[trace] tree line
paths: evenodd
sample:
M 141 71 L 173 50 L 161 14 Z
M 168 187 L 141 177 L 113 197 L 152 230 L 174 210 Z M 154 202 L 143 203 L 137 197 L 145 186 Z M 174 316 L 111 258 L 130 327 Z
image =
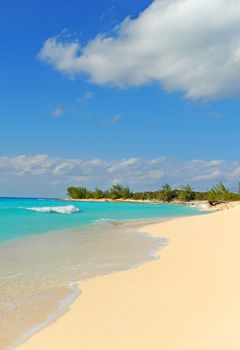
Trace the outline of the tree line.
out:
M 189 202 L 195 200 L 207 200 L 212 205 L 224 202 L 240 200 L 240 183 L 238 193 L 231 192 L 223 183 L 219 183 L 211 188 L 205 192 L 194 191 L 190 185 L 186 185 L 179 189 L 174 189 L 168 184 L 164 184 L 159 190 L 155 191 L 139 192 L 132 192 L 128 186 L 123 186 L 119 184 L 113 185 L 109 190 L 104 190 L 97 188 L 93 191 L 88 189 L 84 187 L 68 187 L 67 192 L 68 196 L 72 199 L 104 199 L 119 200 L 123 199 L 140 200 L 145 200 L 167 202 L 169 203 L 173 201 Z

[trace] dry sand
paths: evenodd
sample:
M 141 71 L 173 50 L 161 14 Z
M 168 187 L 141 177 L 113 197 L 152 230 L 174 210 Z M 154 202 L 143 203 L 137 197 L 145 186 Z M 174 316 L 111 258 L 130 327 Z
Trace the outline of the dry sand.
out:
M 71 307 L 69 311 L 54 323 L 27 341 L 18 350 L 158 350 L 240 350 L 240 256 L 239 252 L 240 242 L 240 206 L 228 210 L 198 217 L 176 219 L 168 222 L 147 226 L 142 229 L 156 236 L 162 236 L 170 239 L 170 244 L 159 252 L 160 259 L 144 265 L 136 269 L 94 279 L 81 285 L 82 294 Z

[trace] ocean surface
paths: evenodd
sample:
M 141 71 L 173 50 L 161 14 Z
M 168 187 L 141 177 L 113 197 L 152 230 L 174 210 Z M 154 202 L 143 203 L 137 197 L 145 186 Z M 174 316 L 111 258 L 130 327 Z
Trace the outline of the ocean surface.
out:
M 165 238 L 156 238 L 138 232 L 138 227 L 149 220 L 164 220 L 176 217 L 202 214 L 197 208 L 181 205 L 129 203 L 82 202 L 61 201 L 52 199 L 34 199 L 0 198 L 0 350 L 12 349 L 31 335 L 58 317 L 80 293 L 76 283 L 97 276 L 132 268 L 155 258 L 154 254 L 168 243 Z
M 0 198 L 0 242 L 11 240 L 44 233 L 77 227 L 82 227 L 98 223 L 105 220 L 124 220 L 137 219 L 160 218 L 169 218 L 179 216 L 196 214 L 197 210 L 191 207 L 180 205 L 134 203 L 90 202 L 62 201 L 51 199 L 38 199 Z

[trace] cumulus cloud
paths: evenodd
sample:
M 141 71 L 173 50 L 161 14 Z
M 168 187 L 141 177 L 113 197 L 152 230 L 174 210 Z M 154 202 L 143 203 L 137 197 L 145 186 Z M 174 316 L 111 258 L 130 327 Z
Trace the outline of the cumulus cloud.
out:
M 118 26 L 112 36 L 103 33 L 99 34 L 85 46 L 81 46 L 80 41 L 68 39 L 64 40 L 60 37 L 52 37 L 46 40 L 39 54 L 40 59 L 51 65 L 57 70 L 72 77 L 78 75 L 87 75 L 93 83 L 102 85 L 109 84 L 121 87 L 138 86 L 157 82 L 168 91 L 179 91 L 189 98 L 206 99 L 238 96 L 240 88 L 239 78 L 240 70 L 240 1 L 234 0 L 154 0 L 150 6 L 135 19 L 127 18 Z
M 232 162 L 220 160 L 193 160 L 182 162 L 178 162 L 165 157 L 159 157 L 152 159 L 146 159 L 135 157 L 117 160 L 91 159 L 83 159 L 79 158 L 73 159 L 48 157 L 48 155 L 38 155 L 32 156 L 21 155 L 14 157 L 0 157 L 0 195 L 35 195 L 39 196 L 46 195 L 53 195 L 58 196 L 63 195 L 67 187 L 72 185 L 81 186 L 87 186 L 91 188 L 98 186 L 106 188 L 117 182 L 128 185 L 135 190 L 159 189 L 163 183 L 169 183 L 175 187 L 180 187 L 185 184 L 189 183 L 196 189 L 200 189 L 204 190 L 220 181 L 234 189 L 238 185 L 240 170 L 240 162 Z
M 5 169 L 11 169 L 13 175 L 20 176 L 22 176 L 26 174 L 38 175 L 42 175 L 48 172 L 48 171 L 52 164 L 52 162 L 48 157 L 47 155 L 41 155 L 31 156 L 21 155 L 16 157 L 10 158 L 7 157 L 3 158 L 5 162 Z

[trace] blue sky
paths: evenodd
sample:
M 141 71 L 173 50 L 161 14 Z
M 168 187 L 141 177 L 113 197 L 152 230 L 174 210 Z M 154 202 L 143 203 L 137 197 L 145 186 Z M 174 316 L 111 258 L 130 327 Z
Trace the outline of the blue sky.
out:
M 212 183 L 223 180 L 233 189 L 240 177 L 239 140 L 240 121 L 239 114 L 239 77 L 240 7 L 237 1 L 233 1 L 230 10 L 226 0 L 213 0 L 209 9 L 205 0 L 198 9 L 188 0 L 184 0 L 181 5 L 178 0 L 164 1 L 132 0 L 44 1 L 38 2 L 14 0 L 2 3 L 0 14 L 0 36 L 1 44 L 0 67 L 1 72 L 0 87 L 1 91 L 0 106 L 0 195 L 19 195 L 54 196 L 63 195 L 68 185 L 102 186 L 106 187 L 117 181 L 128 184 L 135 189 L 157 189 L 166 181 L 177 187 L 189 181 L 195 188 L 208 188 Z M 214 25 L 206 26 L 206 15 L 212 17 Z M 220 23 L 216 18 L 216 9 L 225 20 Z M 189 19 L 189 11 L 193 22 L 184 19 L 185 14 Z M 227 7 L 229 13 L 225 16 Z

